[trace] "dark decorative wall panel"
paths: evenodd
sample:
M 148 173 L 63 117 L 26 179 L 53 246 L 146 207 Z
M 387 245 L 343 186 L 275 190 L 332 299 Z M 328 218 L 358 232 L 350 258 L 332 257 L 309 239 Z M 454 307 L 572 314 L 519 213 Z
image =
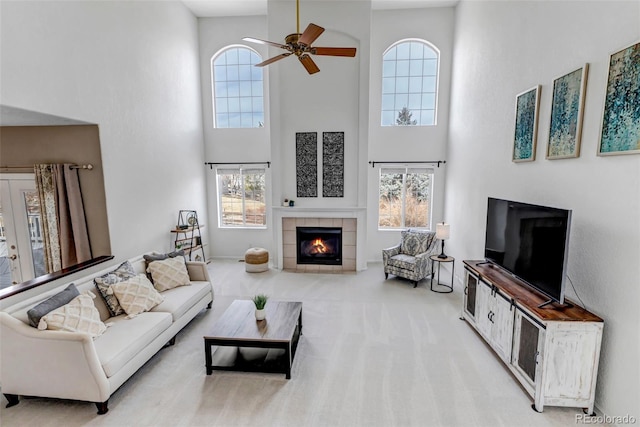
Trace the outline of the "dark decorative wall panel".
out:
M 344 197 L 344 132 L 323 132 L 323 197 Z
M 318 182 L 317 178 L 318 174 L 317 155 L 317 132 L 301 132 L 296 134 L 296 171 L 297 197 L 318 197 Z

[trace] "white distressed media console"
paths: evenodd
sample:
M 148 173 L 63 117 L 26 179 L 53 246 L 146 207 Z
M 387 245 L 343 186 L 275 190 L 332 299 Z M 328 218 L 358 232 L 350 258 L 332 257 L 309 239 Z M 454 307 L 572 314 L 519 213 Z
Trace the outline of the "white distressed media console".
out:
M 465 285 L 462 318 L 470 324 L 492 348 L 519 381 L 534 400 L 533 408 L 541 413 L 545 406 L 563 406 L 583 408 L 589 414 L 593 414 L 597 374 L 603 327 L 603 319 L 568 301 L 563 307 L 553 303 L 539 308 L 546 300 L 544 296 L 525 285 L 522 281 L 496 266 L 479 261 L 465 261 Z

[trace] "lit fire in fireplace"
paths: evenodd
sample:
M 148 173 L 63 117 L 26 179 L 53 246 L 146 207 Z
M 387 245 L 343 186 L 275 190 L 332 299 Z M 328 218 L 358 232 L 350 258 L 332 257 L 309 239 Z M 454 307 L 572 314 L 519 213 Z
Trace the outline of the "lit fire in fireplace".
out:
M 314 240 L 313 241 L 311 247 L 311 254 L 323 254 L 327 252 L 327 247 L 322 239 L 318 238 Z
M 337 227 L 296 227 L 296 238 L 297 252 L 296 256 L 298 264 L 335 265 L 342 265 L 342 251 L 341 247 L 342 243 L 342 229 Z

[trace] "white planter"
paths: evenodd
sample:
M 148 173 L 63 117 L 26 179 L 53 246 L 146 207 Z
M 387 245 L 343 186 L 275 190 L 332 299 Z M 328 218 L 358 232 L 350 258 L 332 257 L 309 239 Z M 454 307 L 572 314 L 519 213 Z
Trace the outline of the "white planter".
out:
M 289 202 L 287 201 L 288 202 L 283 202 L 283 207 L 289 207 Z
M 257 309 L 256 308 L 255 313 L 256 320 L 264 320 L 266 316 L 266 310 L 264 309 Z

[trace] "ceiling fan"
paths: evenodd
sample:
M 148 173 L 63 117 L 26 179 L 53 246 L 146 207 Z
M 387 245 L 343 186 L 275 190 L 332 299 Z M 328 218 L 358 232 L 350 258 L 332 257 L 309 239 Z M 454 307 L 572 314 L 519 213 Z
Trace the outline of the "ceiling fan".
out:
M 309 54 L 318 55 L 348 57 L 355 57 L 356 53 L 356 48 L 339 47 L 312 47 L 311 45 L 326 29 L 312 23 L 309 24 L 302 34 L 300 33 L 299 16 L 299 0 L 296 0 L 296 33 L 290 34 L 285 38 L 285 44 L 279 43 L 248 37 L 243 38 L 244 41 L 277 47 L 288 51 L 255 65 L 261 67 L 265 66 L 292 55 L 296 55 L 309 74 L 313 74 L 319 72 L 320 70 Z

